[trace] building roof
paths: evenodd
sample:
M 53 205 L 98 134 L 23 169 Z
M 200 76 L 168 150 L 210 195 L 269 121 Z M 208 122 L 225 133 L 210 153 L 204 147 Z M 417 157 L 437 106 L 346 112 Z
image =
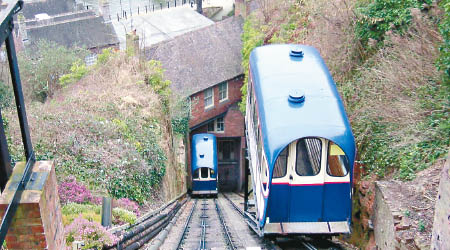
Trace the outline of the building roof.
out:
M 130 32 L 130 30 L 136 30 L 136 33 L 139 37 L 140 43 L 144 47 L 149 47 L 155 44 L 172 39 L 180 35 L 208 26 L 213 25 L 213 21 L 193 10 L 185 4 L 184 6 L 174 7 L 167 9 L 151 11 L 145 14 L 145 10 L 141 10 L 139 15 L 134 15 L 126 19 L 122 18 L 118 21 L 116 13 L 111 15 L 112 22 L 121 43 L 121 49 L 125 49 L 126 45 L 126 33 Z
M 26 29 L 29 41 L 33 44 L 42 39 L 55 42 L 58 44 L 68 47 L 78 46 L 83 47 L 88 49 L 105 47 L 106 46 L 117 45 L 119 42 L 116 34 L 111 23 L 105 23 L 103 17 L 92 15 L 70 20 L 65 20 L 57 22 L 52 21 L 43 25 L 39 25 L 28 27 Z
M 348 157 L 352 167 L 355 156 L 355 144 L 349 121 L 335 83 L 318 51 L 311 46 L 287 45 L 271 45 L 259 47 L 253 50 L 250 57 L 250 65 L 261 127 L 263 133 L 264 149 L 270 166 L 273 166 L 278 155 L 288 144 L 300 138 L 311 137 L 320 137 L 333 141 L 341 147 Z M 289 54 L 293 48 L 303 51 L 303 57 L 294 57 Z M 293 98 L 304 96 L 304 101 Z
M 241 35 L 243 26 L 243 19 L 240 17 L 233 17 L 198 30 L 187 33 L 170 40 L 154 45 L 145 51 L 147 59 L 152 59 L 161 61 L 165 72 L 165 77 L 172 82 L 171 88 L 176 92 L 184 96 L 188 96 L 222 82 L 243 74 L 241 51 L 242 47 Z
M 74 11 L 75 9 L 75 0 L 46 0 L 42 1 L 30 0 L 24 0 L 24 6 L 22 12 L 26 19 L 34 19 L 35 15 L 45 13 L 51 16 Z

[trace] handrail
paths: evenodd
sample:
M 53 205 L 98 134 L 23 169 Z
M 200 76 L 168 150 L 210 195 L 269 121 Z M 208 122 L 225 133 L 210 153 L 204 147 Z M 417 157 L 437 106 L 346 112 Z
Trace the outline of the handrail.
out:
M 20 201 L 23 192 L 30 178 L 35 161 L 35 157 L 32 146 L 26 113 L 24 100 L 15 48 L 13 35 L 12 34 L 14 24 L 13 19 L 14 15 L 18 13 L 22 8 L 24 3 L 23 0 L 16 0 L 8 4 L 7 8 L 0 13 L 0 44 L 5 42 L 13 87 L 16 105 L 20 126 L 26 161 L 26 165 L 24 169 L 18 186 L 13 195 L 10 203 L 7 208 L 2 220 L 0 228 L 0 245 L 3 245 L 7 233 Z M 5 133 L 2 122 L 0 132 L 0 168 L 2 173 L 11 174 L 11 166 L 8 148 L 5 138 Z M 0 186 L 2 190 L 6 184 L 8 177 L 1 180 Z M 1 112 L 0 113 L 0 121 L 2 121 Z

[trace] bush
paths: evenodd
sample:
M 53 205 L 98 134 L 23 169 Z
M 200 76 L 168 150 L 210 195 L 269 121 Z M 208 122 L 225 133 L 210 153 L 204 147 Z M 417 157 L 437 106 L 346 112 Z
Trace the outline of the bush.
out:
M 138 216 L 140 215 L 140 210 L 139 206 L 136 202 L 131 200 L 127 198 L 121 198 L 117 200 L 114 200 L 114 207 L 122 208 L 133 212 Z
M 69 203 L 65 205 L 61 208 L 63 218 L 63 225 L 67 225 L 71 223 L 77 218 L 81 216 L 83 218 L 89 221 L 101 222 L 101 206 L 99 205 L 81 204 L 73 203 Z
M 106 64 L 114 55 L 114 52 L 112 48 L 105 48 L 107 49 L 103 49 L 101 54 L 98 55 L 96 65 L 99 66 Z
M 60 86 L 65 86 L 71 83 L 77 82 L 79 80 L 88 72 L 86 65 L 83 61 L 79 59 L 73 63 L 70 69 L 70 73 L 64 75 L 60 77 L 59 82 Z
M 439 26 L 439 29 L 444 41 L 440 48 L 439 47 L 440 55 L 437 63 L 439 70 L 444 71 L 446 75 L 444 77 L 448 84 L 450 80 L 450 0 L 444 0 L 439 4 L 444 10 L 445 14 Z
M 55 44 L 57 43 L 41 40 L 37 42 L 35 47 L 26 50 L 19 53 L 18 56 L 22 79 L 27 83 L 32 91 L 31 95 L 35 100 L 43 102 L 49 97 L 53 95 L 54 91 L 60 87 L 59 82 L 59 78 L 63 75 L 69 73 L 72 66 L 76 61 L 84 59 L 87 54 L 87 50 L 76 48 L 68 48 Z
M 122 208 L 117 207 L 113 209 L 113 223 L 116 224 L 122 224 L 126 223 L 133 224 L 136 222 L 137 218 L 136 214 L 129 210 Z
M 159 185 L 165 173 L 166 161 L 167 159 L 165 153 L 158 143 L 158 133 L 156 129 L 160 125 L 155 121 L 150 121 L 143 123 L 137 120 L 129 119 L 122 120 L 114 119 L 112 123 L 116 124 L 119 131 L 129 144 L 134 146 L 136 150 L 146 162 L 146 167 L 142 169 L 136 169 L 134 165 L 130 162 L 125 163 L 132 169 L 112 179 L 108 184 L 108 190 L 112 197 L 119 198 L 129 198 L 141 204 L 152 194 L 153 188 Z M 138 129 L 141 133 L 135 133 Z
M 59 197 L 62 204 L 65 204 L 69 202 L 81 203 L 85 203 L 90 202 L 94 199 L 90 191 L 82 184 L 77 182 L 75 178 L 76 177 L 70 177 L 65 181 L 61 182 L 58 186 Z
M 400 32 L 404 31 L 407 25 L 411 22 L 412 18 L 410 8 L 421 8 L 424 2 L 430 4 L 432 0 L 375 0 L 373 1 L 364 1 L 357 10 L 359 16 L 356 25 L 356 34 L 363 44 L 367 44 L 368 39 L 373 39 L 380 41 L 384 39 L 385 33 L 389 30 L 400 31 Z
M 244 24 L 242 38 L 243 43 L 242 54 L 242 66 L 244 70 L 245 76 L 244 84 L 241 88 L 242 96 L 242 100 L 239 105 L 241 112 L 245 113 L 246 100 L 247 90 L 248 77 L 249 61 L 250 54 L 253 49 L 259 46 L 263 45 L 264 41 L 265 34 L 261 29 L 257 27 L 255 18 L 247 18 Z
M 104 245 L 112 245 L 119 241 L 117 237 L 110 233 L 97 222 L 91 222 L 85 219 L 80 216 L 74 220 L 71 224 L 65 227 L 66 244 L 70 246 L 74 241 L 83 241 L 85 245 L 84 245 L 82 249 L 102 249 Z
M 12 87 L 5 83 L 0 81 L 0 109 L 4 109 L 10 106 L 13 98 L 13 94 Z

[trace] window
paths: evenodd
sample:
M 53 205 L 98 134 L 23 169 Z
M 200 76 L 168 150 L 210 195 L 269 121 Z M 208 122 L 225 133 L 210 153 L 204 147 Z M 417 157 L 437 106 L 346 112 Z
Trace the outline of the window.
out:
M 97 54 L 93 53 L 85 57 L 85 60 L 86 66 L 90 66 L 95 64 L 97 60 Z
M 236 160 L 235 149 L 235 145 L 233 141 L 219 141 L 218 146 L 218 155 L 219 161 L 232 161 Z
M 194 179 L 199 179 L 199 173 L 200 169 L 196 169 L 194 172 L 193 176 L 191 177 Z
M 215 121 L 212 121 L 208 123 L 208 126 L 207 131 L 210 132 L 215 132 Z
M 207 124 L 207 132 L 224 132 L 224 120 L 223 116 L 212 121 Z
M 274 170 L 273 174 L 273 178 L 281 178 L 285 176 L 287 172 L 288 154 L 289 149 L 289 145 L 287 145 L 279 155 L 276 161 Z
M 213 88 L 209 88 L 204 91 L 204 103 L 205 109 L 211 107 L 215 106 L 214 105 L 213 90 Z
M 343 177 L 347 175 L 349 167 L 349 162 L 347 157 L 341 148 L 337 145 L 332 142 L 329 143 L 327 166 L 327 171 L 328 175 L 335 177 Z
M 219 84 L 219 102 L 220 102 L 224 101 L 228 99 L 228 83 L 226 82 Z
M 216 121 L 216 131 L 219 132 L 223 132 L 224 130 L 224 119 L 222 116 L 221 118 L 217 118 Z
M 204 167 L 202 168 L 201 169 L 201 178 L 204 179 L 208 178 L 209 174 L 209 168 Z
M 296 173 L 301 176 L 312 176 L 317 175 L 320 171 L 321 156 L 321 152 L 322 144 L 320 139 L 312 138 L 305 138 L 307 139 L 302 139 L 297 142 L 297 146 L 296 169 Z

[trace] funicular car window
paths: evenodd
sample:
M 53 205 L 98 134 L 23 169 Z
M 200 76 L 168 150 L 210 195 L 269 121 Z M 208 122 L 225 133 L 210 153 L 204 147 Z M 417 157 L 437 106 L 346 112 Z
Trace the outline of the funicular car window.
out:
M 281 178 L 285 176 L 287 172 L 287 166 L 288 152 L 289 146 L 288 144 L 279 155 L 275 163 L 274 171 L 273 174 L 273 178 Z
M 199 173 L 200 169 L 196 169 L 194 172 L 193 177 L 193 179 L 198 179 L 199 177 Z
M 340 147 L 332 142 L 330 142 L 329 145 L 328 152 L 327 167 L 327 171 L 328 175 L 335 177 L 343 177 L 347 175 L 348 174 L 349 164 L 348 158 Z
M 307 139 L 302 139 L 297 142 L 296 170 L 296 173 L 301 176 L 312 176 L 317 175 L 320 171 L 321 158 L 321 154 L 322 144 L 320 139 L 312 138 L 305 138 Z
M 209 168 L 201 168 L 201 176 L 202 180 L 204 178 L 208 178 L 208 176 Z

